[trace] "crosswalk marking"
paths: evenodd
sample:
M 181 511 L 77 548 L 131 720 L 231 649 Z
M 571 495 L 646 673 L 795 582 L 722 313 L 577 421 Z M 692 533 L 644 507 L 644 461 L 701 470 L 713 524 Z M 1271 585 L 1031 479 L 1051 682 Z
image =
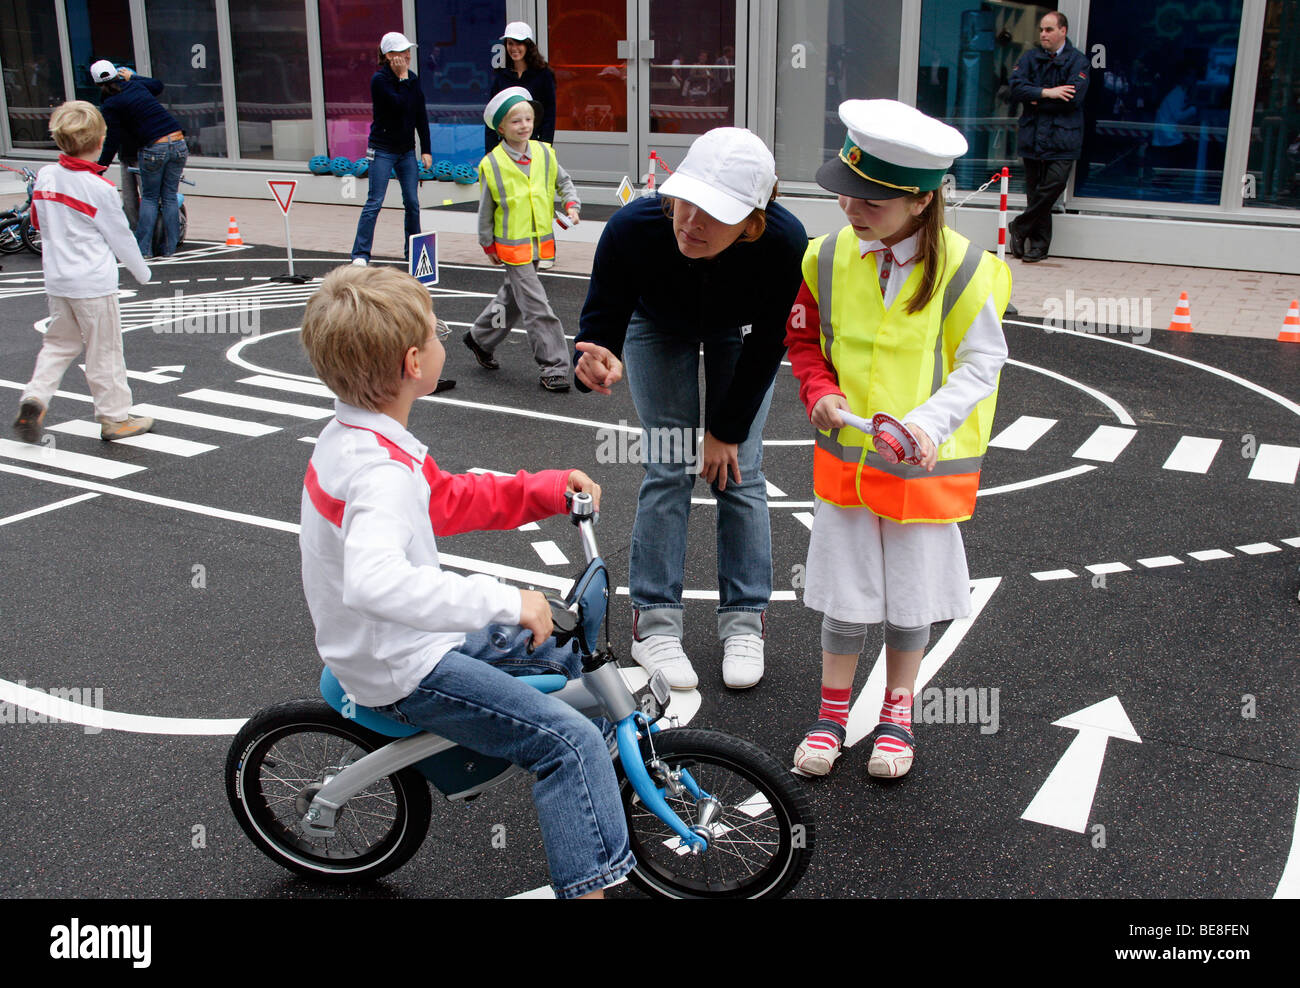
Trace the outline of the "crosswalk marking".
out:
M 317 397 L 334 399 L 335 395 L 323 384 L 264 375 L 257 375 L 242 379 L 238 383 Z
M 1030 573 L 1033 578 L 1040 581 L 1048 581 L 1073 578 L 1077 578 L 1077 574 L 1068 569 L 1059 569 L 1057 570 L 1045 571 Z
M 333 415 L 332 409 L 286 402 L 211 389 L 200 389 L 184 393 L 180 397 L 213 403 L 312 420 L 327 418 Z
M 1232 554 L 1223 550 L 1217 549 L 1203 550 L 1193 551 L 1187 554 L 1198 561 L 1209 561 L 1229 558 L 1233 558 Z
M 1295 447 L 1267 444 L 1261 444 L 1258 449 L 1248 477 L 1253 480 L 1264 480 L 1290 484 L 1295 483 L 1300 464 L 1300 447 Z
M 810 530 L 812 528 L 814 517 L 811 512 L 798 511 L 793 513 L 793 517 Z
M 1194 473 L 1205 474 L 1209 469 L 1222 443 L 1219 439 L 1204 438 L 1183 435 L 1163 465 L 1163 469 Z
M 1089 565 L 1084 568 L 1095 575 L 1104 575 L 1123 572 L 1129 572 L 1132 568 L 1121 562 L 1104 563 Z
M 547 540 L 532 543 L 532 547 L 547 566 L 566 565 L 569 561 L 563 552 L 554 541 Z
M 187 457 L 196 455 L 216 449 L 217 446 L 150 432 L 142 435 L 116 440 L 116 444 Z M 47 430 L 87 438 L 100 439 L 100 426 L 96 423 L 85 420 L 73 420 L 52 426 Z
M 1294 538 L 1289 538 L 1281 539 L 1281 541 L 1290 546 L 1300 548 L 1300 537 L 1296 537 Z
M 1077 458 L 1107 462 L 1113 462 L 1126 447 L 1136 434 L 1136 430 L 1106 425 L 1098 426 L 1094 432 L 1072 455 Z
M 1057 420 L 1026 415 L 1022 415 L 990 441 L 989 445 L 993 447 L 1024 451 L 1029 449 L 1056 424 Z
M 278 427 L 260 423 L 145 403 L 133 406 L 131 410 L 132 414 L 149 416 L 159 421 L 169 422 L 216 431 L 251 437 L 258 437 L 280 431 Z
M 1148 568 L 1157 568 L 1166 567 L 1184 564 L 1182 560 L 1173 556 L 1160 556 L 1136 560 L 1141 565 Z
M 1255 543 L 1246 545 L 1236 546 L 1237 550 L 1248 555 L 1259 555 L 1268 553 L 1281 551 L 1280 548 L 1270 543 Z
M 84 454 L 61 450 L 52 446 L 23 443 L 0 438 L 0 456 L 107 479 L 116 479 L 142 471 L 144 467 Z

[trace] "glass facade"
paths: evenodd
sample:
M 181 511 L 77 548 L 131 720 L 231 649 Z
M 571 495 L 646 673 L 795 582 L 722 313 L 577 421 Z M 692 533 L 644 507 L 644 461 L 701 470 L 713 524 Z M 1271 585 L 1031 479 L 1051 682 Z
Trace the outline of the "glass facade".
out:
M 191 156 L 228 157 L 219 42 L 214 0 L 145 0 L 152 76 L 165 85 L 158 99 L 181 124 Z
M 355 159 L 364 156 L 373 116 L 370 82 L 379 65 L 379 41 L 386 32 L 402 30 L 403 21 L 401 0 L 319 0 L 319 12 L 328 155 Z
M 2 66 L 11 145 L 15 148 L 54 149 L 55 145 L 48 132 L 48 121 L 53 107 L 63 102 L 64 90 L 57 20 L 53 0 L 29 0 L 0 4 L 0 62 Z
M 1095 67 L 1085 105 L 1085 140 L 1075 180 L 1075 196 L 1216 205 L 1220 202 L 1242 9 L 1241 0 L 1207 0 L 1197 6 L 1195 16 L 1185 16 L 1180 5 L 1135 5 L 1127 0 L 1092 0 L 1089 16 L 1089 45 L 1097 44 L 1103 65 Z
M 126 66 L 134 70 L 136 66 L 128 0 L 69 0 L 66 7 L 69 42 L 72 59 L 73 83 L 75 98 L 99 104 L 100 92 L 90 76 L 89 67 L 95 60 L 106 59 L 119 66 Z
M 814 181 L 818 167 L 841 149 L 845 132 L 836 111 L 840 103 L 849 99 L 897 98 L 900 65 L 898 46 L 880 45 L 880 38 L 899 37 L 902 26 L 902 0 L 882 0 L 868 4 L 842 0 L 811 0 L 805 3 L 781 2 L 778 9 L 774 153 L 778 174 L 783 181 Z
M 1267 4 L 1254 106 L 1247 177 L 1243 185 L 1243 199 L 1245 206 L 1300 209 L 1300 0 L 1270 0 Z
M 651 133 L 700 134 L 716 127 L 735 125 L 735 4 L 730 0 L 717 0 L 707 3 L 660 0 L 650 5 L 650 39 L 655 43 L 655 52 L 649 66 L 649 128 Z
M 969 144 L 969 153 L 955 164 L 953 172 L 960 189 L 980 187 L 994 171 L 1010 166 L 1012 192 L 1025 190 L 1017 149 L 1017 136 L 1020 105 L 1010 99 L 1009 79 L 1017 61 L 1024 52 L 1038 45 L 1038 25 L 1042 17 L 1056 7 L 1030 3 L 965 0 L 924 0 L 922 14 L 916 105 L 921 110 L 946 122 L 962 132 Z
M 504 0 L 416 0 L 417 61 L 414 65 L 422 80 L 430 125 L 431 143 L 435 159 L 475 165 L 484 153 L 482 113 L 491 90 L 494 50 L 500 43 L 500 33 L 507 22 Z
M 550 50 L 547 55 L 556 78 L 557 98 L 557 136 L 560 131 L 623 132 L 628 131 L 627 76 L 626 62 L 617 58 L 618 41 L 629 37 L 627 26 L 627 5 L 625 0 L 548 0 Z
M 314 153 L 309 74 L 306 46 L 300 43 L 306 32 L 306 16 L 303 0 L 229 0 L 239 153 L 244 158 L 303 161 Z

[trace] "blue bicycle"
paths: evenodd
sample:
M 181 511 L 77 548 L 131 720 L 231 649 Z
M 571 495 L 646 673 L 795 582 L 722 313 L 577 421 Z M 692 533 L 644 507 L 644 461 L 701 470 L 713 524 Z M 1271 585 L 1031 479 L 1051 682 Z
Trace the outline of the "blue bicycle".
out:
M 37 254 L 41 254 L 41 241 L 39 231 L 31 222 L 31 212 L 36 174 L 27 168 L 16 169 L 5 166 L 0 166 L 21 175 L 25 180 L 27 197 L 26 201 L 16 208 L 0 211 L 0 253 L 15 253 L 25 248 Z
M 557 674 L 519 677 L 593 718 L 603 716 L 616 725 L 618 749 L 616 768 L 636 866 L 630 880 L 649 894 L 673 898 L 760 898 L 781 896 L 797 883 L 809 863 L 815 836 L 808 799 L 782 764 L 756 744 L 715 731 L 662 726 L 672 692 L 657 673 L 639 702 L 619 672 L 607 640 L 608 572 L 595 544 L 593 506 L 588 494 L 573 495 L 569 518 L 578 528 L 588 565 L 565 598 L 550 598 L 557 642 L 576 642 L 583 659 L 583 677 L 570 681 Z M 226 761 L 226 795 L 242 828 L 263 853 L 290 870 L 323 881 L 346 882 L 378 878 L 400 867 L 418 850 L 430 826 L 432 804 L 429 783 L 450 802 L 468 801 L 523 771 L 509 762 L 484 756 L 353 703 L 327 668 L 321 678 L 322 700 L 297 700 L 270 707 L 251 718 L 234 739 Z

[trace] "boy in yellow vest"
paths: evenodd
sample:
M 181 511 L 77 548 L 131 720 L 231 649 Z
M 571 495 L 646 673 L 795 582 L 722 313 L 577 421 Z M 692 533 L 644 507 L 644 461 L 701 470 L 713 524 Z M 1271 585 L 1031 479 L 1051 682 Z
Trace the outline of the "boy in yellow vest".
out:
M 548 143 L 529 140 L 540 109 L 526 89 L 513 86 L 496 95 L 485 108 L 484 121 L 502 135 L 502 142 L 478 164 L 482 191 L 479 209 L 479 240 L 494 264 L 505 266 L 505 283 L 463 338 L 481 367 L 493 371 L 500 367 L 492 353 L 518 320 L 522 322 L 541 372 L 540 384 L 550 392 L 568 392 L 572 367 L 561 323 L 551 308 L 537 273 L 539 265 L 550 266 L 556 253 L 552 226 L 555 200 L 559 198 L 571 223 L 578 223 L 580 206 L 574 184 Z
M 803 262 L 804 281 L 787 324 L 789 355 L 812 425 L 819 430 L 814 447 L 814 487 L 818 500 L 808 553 L 805 605 L 822 612 L 822 696 L 818 718 L 795 751 L 794 768 L 807 775 L 827 775 L 845 743 L 852 684 L 868 624 L 884 622 L 886 683 L 879 724 L 869 738 L 869 775 L 893 779 L 908 773 L 916 756 L 911 716 L 916 681 L 933 622 L 965 617 L 970 613 L 969 572 L 958 525 L 974 511 L 982 455 L 989 441 L 1001 367 L 1008 354 L 1000 323 L 1012 289 L 1008 266 L 944 225 L 943 175 L 968 146 L 959 131 L 893 100 L 849 100 L 839 106 L 848 134 L 842 151 L 817 172 L 818 184 L 836 194 L 849 225 L 811 242 Z M 841 419 L 841 410 L 868 419 L 881 412 L 901 419 L 915 449 L 895 443 L 895 451 Z

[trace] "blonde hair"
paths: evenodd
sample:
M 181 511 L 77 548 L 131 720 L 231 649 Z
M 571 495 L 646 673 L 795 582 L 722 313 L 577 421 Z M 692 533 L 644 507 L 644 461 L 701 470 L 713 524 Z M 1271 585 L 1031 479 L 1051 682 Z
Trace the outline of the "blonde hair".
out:
M 99 109 L 89 102 L 78 100 L 65 102 L 52 112 L 49 122 L 49 131 L 59 149 L 66 154 L 77 156 L 96 150 L 106 136 L 107 125 Z
M 344 266 L 333 269 L 307 303 L 301 329 L 301 340 L 318 377 L 343 401 L 375 412 L 398 397 L 405 356 L 411 347 L 422 348 L 430 336 L 433 312 L 429 293 L 418 281 L 394 267 Z

